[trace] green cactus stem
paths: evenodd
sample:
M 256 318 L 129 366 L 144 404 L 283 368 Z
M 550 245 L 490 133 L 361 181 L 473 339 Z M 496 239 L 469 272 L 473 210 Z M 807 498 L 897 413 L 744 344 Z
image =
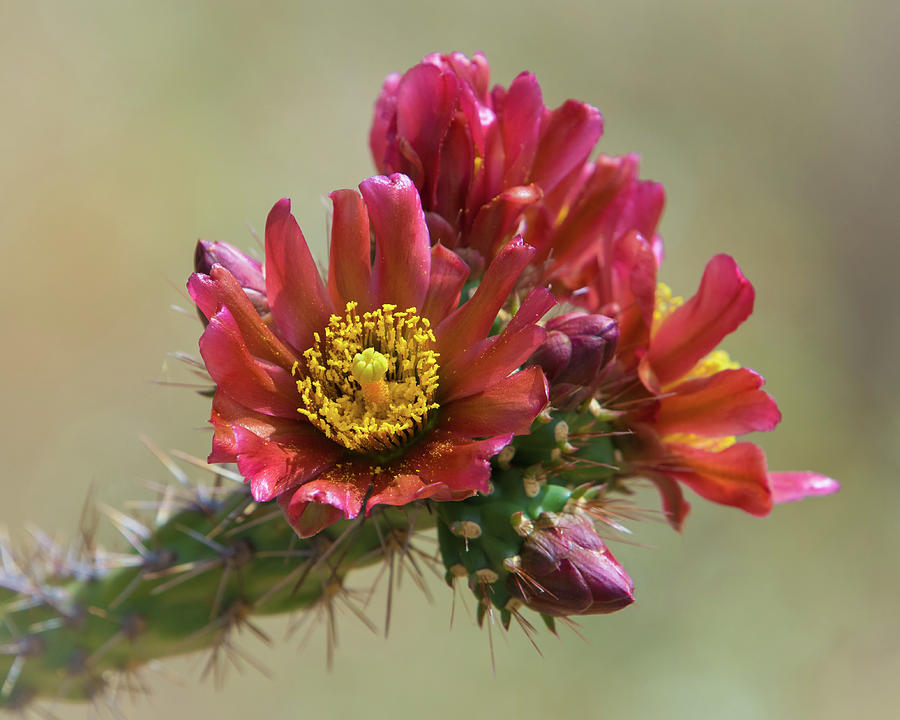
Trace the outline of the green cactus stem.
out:
M 229 632 L 244 626 L 257 633 L 250 616 L 284 613 L 332 601 L 350 570 L 383 561 L 392 563 L 395 550 L 408 551 L 413 521 L 418 528 L 434 524 L 431 516 L 420 509 L 378 509 L 368 518 L 339 522 L 310 540 L 299 540 L 276 507 L 254 503 L 245 486 L 236 485 L 224 493 L 200 488 L 189 502 L 151 528 L 113 509 L 105 511 L 132 547 L 128 553 L 107 554 L 85 542 L 80 552 L 61 552 L 38 533 L 35 551 L 27 557 L 13 553 L 8 542 L 0 545 L 0 708 L 21 709 L 34 700 L 88 700 L 101 694 L 117 674 L 130 673 L 151 660 L 206 649 L 216 651 L 228 642 Z
M 570 511 L 615 486 L 616 454 L 611 438 L 615 432 L 609 422 L 598 413 L 594 404 L 589 403 L 575 412 L 547 412 L 536 420 L 529 434 L 518 437 L 495 458 L 490 492 L 461 502 L 437 504 L 439 546 L 448 584 L 464 578 L 478 600 L 478 622 L 482 623 L 486 615 L 498 609 L 504 629 L 514 617 L 523 622 L 517 611 L 522 603 L 509 595 L 506 579 L 517 570 L 517 562 L 524 539 L 542 515 Z M 544 617 L 545 621 L 552 630 L 552 618 Z

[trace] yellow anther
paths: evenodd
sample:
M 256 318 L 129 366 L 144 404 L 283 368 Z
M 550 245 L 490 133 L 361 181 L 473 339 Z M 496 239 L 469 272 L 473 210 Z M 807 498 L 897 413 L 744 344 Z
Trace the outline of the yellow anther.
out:
M 439 406 L 434 400 L 438 384 L 437 354 L 433 349 L 435 339 L 427 319 L 417 315 L 414 307 L 399 312 L 395 306 L 387 304 L 369 312 L 357 313 L 357 303 L 349 302 L 343 316 L 333 315 L 324 331 L 316 334 L 314 346 L 304 351 L 304 361 L 293 368 L 302 404 L 297 410 L 329 438 L 353 451 L 378 455 L 392 452 L 410 441 L 426 426 L 430 413 Z
M 384 355 L 373 348 L 369 347 L 362 352 L 355 355 L 352 362 L 351 371 L 355 379 L 361 384 L 375 383 L 381 381 L 386 374 L 389 367 L 389 361 Z
M 666 318 L 679 307 L 684 304 L 684 299 L 679 296 L 674 296 L 670 287 L 663 283 L 658 283 L 656 291 L 655 306 L 653 316 L 653 320 L 654 328 L 657 328 L 665 318 Z

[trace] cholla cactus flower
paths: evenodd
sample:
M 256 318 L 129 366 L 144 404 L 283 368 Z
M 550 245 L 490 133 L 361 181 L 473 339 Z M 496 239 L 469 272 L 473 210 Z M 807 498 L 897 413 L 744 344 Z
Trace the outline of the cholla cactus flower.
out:
M 200 340 L 201 355 L 216 386 L 211 419 L 215 432 L 210 462 L 236 462 L 257 501 L 278 500 L 298 535 L 309 536 L 339 519 L 353 517 L 378 505 L 401 505 L 422 499 L 456 500 L 489 488 L 490 458 L 528 427 L 547 402 L 547 383 L 539 367 L 518 369 L 546 337 L 537 322 L 556 301 L 540 287 L 530 294 L 501 333 L 490 336 L 495 319 L 535 251 L 518 237 L 505 244 L 487 268 L 477 291 L 461 305 L 459 301 L 469 268 L 439 243 L 432 248 L 417 190 L 407 176 L 371 177 L 354 190 L 332 192 L 333 216 L 327 285 L 323 282 L 287 199 L 277 203 L 268 216 L 265 234 L 265 288 L 269 313 L 263 316 L 229 268 L 213 262 L 207 273 L 194 273 L 188 284 L 190 294 L 209 322 Z
M 721 255 L 710 261 L 696 296 L 684 304 L 656 281 L 664 250 L 656 229 L 665 203 L 662 185 L 638 178 L 638 156 L 590 158 L 604 126 L 597 108 L 571 99 L 553 111 L 544 107 L 540 87 L 532 73 L 521 73 L 508 88 L 489 85 L 489 66 L 483 55 L 430 55 L 405 73 L 388 76 L 377 102 L 369 142 L 378 169 L 407 171 L 421 191 L 431 232 L 475 267 L 490 260 L 511 234 L 518 233 L 537 250 L 521 285 L 549 287 L 558 298 L 588 313 L 577 323 L 607 328 L 608 341 L 584 345 L 573 368 L 569 340 L 548 321 L 549 339 L 530 362 L 542 365 L 550 381 L 550 397 L 555 410 L 571 410 L 574 402 L 590 399 L 609 432 L 616 432 L 615 449 L 625 462 L 617 465 L 616 483 L 647 476 L 661 489 L 668 519 L 679 528 L 688 510 L 679 482 L 710 500 L 764 516 L 774 503 L 837 490 L 837 482 L 815 473 L 768 473 L 764 452 L 754 444 L 734 440 L 740 434 L 774 429 L 781 416 L 760 375 L 735 363 L 715 347 L 752 312 L 753 290 L 731 258 Z M 567 376 L 580 378 L 580 387 L 561 376 L 564 362 Z
M 659 258 L 663 249 L 655 231 L 665 202 L 662 185 L 638 178 L 638 156 L 590 158 L 604 128 L 600 110 L 587 103 L 571 100 L 550 111 L 543 103 L 541 89 L 534 75 L 524 71 L 507 87 L 490 85 L 488 60 L 478 52 L 470 59 L 460 53 L 430 55 L 405 73 L 389 75 L 377 100 L 369 145 L 379 172 L 404 172 L 413 179 L 421 194 L 433 240 L 460 251 L 475 268 L 478 260 L 489 261 L 517 231 L 537 250 L 533 265 L 538 266 L 553 254 L 554 265 L 541 281 L 552 282 L 558 297 L 584 286 L 584 274 L 611 270 L 590 262 L 600 237 L 620 238 L 629 230 L 637 230 Z
M 768 515 L 774 503 L 837 491 L 836 481 L 812 472 L 769 473 L 763 449 L 750 442 L 736 442 L 736 436 L 752 432 L 770 431 L 781 421 L 781 414 L 773 398 L 762 389 L 765 380 L 758 373 L 735 362 L 717 345 L 752 313 L 755 291 L 731 257 L 719 254 L 708 262 L 696 294 L 686 301 L 673 295 L 667 286 L 659 285 L 653 302 L 643 304 L 631 336 L 645 338 L 645 343 L 624 357 L 598 400 L 607 400 L 616 423 L 634 433 L 622 446 L 630 471 L 650 477 L 661 490 L 667 515 L 673 526 L 680 527 L 689 508 L 677 483 L 682 483 L 707 500 L 740 508 L 754 515 Z M 597 295 L 608 306 L 624 306 L 624 299 L 597 289 Z M 655 267 L 647 265 L 635 272 L 647 273 L 637 284 L 655 285 Z

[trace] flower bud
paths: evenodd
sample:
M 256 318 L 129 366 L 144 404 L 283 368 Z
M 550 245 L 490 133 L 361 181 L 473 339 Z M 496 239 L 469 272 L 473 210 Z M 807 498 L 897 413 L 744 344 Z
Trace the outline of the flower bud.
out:
M 214 264 L 218 264 L 227 269 L 237 280 L 260 315 L 266 315 L 269 311 L 265 282 L 263 275 L 261 262 L 247 255 L 228 243 L 223 242 L 199 240 L 196 246 L 194 260 L 194 266 L 196 273 L 209 274 Z
M 544 513 L 535 524 L 535 530 L 525 539 L 516 568 L 507 579 L 507 588 L 511 595 L 520 599 L 531 609 L 552 616 L 603 614 L 622 609 L 633 602 L 633 582 L 606 547 L 594 530 L 590 521 L 571 514 L 556 515 Z
M 597 387 L 603 376 L 604 371 L 616 352 L 619 335 L 618 325 L 614 319 L 601 315 L 576 311 L 552 319 L 546 323 L 547 338 L 532 356 L 528 364 L 541 366 L 550 385 L 550 399 L 552 404 L 561 409 L 571 409 L 591 395 Z

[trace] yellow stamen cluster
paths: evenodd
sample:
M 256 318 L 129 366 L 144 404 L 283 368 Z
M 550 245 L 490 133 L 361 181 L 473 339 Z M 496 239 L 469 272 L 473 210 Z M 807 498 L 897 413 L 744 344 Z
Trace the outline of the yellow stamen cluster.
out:
M 700 360 L 679 382 L 695 379 L 709 377 L 723 370 L 736 369 L 741 368 L 740 364 L 732 361 L 726 351 L 716 349 Z M 736 438 L 732 436 L 724 437 L 702 437 L 692 433 L 676 433 L 666 436 L 665 441 L 672 443 L 678 443 L 690 445 L 696 448 L 714 452 L 722 451 L 736 442 Z M 681 296 L 674 296 L 671 289 L 663 283 L 659 283 L 657 287 L 653 321 L 654 330 L 673 312 L 685 302 Z
M 430 412 L 440 407 L 434 400 L 438 384 L 437 354 L 433 349 L 435 339 L 428 320 L 417 315 L 415 307 L 398 312 L 395 305 L 386 304 L 375 310 L 361 314 L 356 313 L 357 303 L 348 302 L 344 316 L 332 315 L 324 332 L 315 334 L 315 345 L 304 352 L 304 363 L 297 363 L 294 368 L 302 404 L 297 410 L 329 438 L 352 451 L 369 454 L 390 453 L 410 441 L 427 423 Z
M 674 295 L 670 287 L 663 283 L 658 283 L 656 291 L 655 304 L 653 316 L 653 325 L 655 330 L 660 325 L 662 321 L 684 303 L 683 297 Z
M 711 352 L 697 363 L 688 374 L 685 379 L 692 379 L 709 377 L 721 371 L 739 369 L 742 365 L 731 360 L 729 355 L 725 350 L 718 349 Z
M 737 369 L 741 367 L 739 363 L 732 361 L 726 351 L 717 349 L 713 351 L 699 361 L 685 377 L 684 380 L 688 380 L 709 377 L 723 370 Z M 708 437 L 703 437 L 690 433 L 670 434 L 666 439 L 670 442 L 676 442 L 690 445 L 696 448 L 718 453 L 736 443 L 736 438 L 732 436 L 714 438 Z

